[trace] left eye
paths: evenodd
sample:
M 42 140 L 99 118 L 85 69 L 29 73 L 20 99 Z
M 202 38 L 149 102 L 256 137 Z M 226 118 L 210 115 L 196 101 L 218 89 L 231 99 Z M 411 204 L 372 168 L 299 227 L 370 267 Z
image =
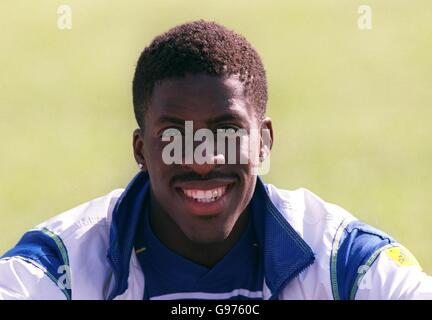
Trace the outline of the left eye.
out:
M 216 130 L 220 131 L 219 130 L 226 132 L 224 131 L 231 131 L 236 132 L 240 130 L 241 128 L 237 126 L 233 125 L 227 125 L 225 126 L 220 127 Z

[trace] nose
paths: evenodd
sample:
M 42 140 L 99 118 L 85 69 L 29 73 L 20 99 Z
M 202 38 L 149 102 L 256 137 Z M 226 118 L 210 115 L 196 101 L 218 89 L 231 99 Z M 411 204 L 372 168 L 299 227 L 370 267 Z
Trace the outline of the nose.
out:
M 219 154 L 215 155 L 210 157 L 212 158 L 206 158 L 206 162 L 202 163 L 197 163 L 194 158 L 192 164 L 185 164 L 183 165 L 198 174 L 202 176 L 204 176 L 210 173 L 215 168 L 219 165 L 223 163 L 225 163 L 225 158 L 222 154 Z

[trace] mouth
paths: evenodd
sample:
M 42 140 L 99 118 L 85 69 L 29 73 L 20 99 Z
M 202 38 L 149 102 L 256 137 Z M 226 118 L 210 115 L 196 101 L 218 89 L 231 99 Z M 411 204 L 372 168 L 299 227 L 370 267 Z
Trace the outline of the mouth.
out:
M 177 193 L 180 195 L 182 203 L 187 212 L 195 216 L 201 216 L 216 215 L 224 212 L 232 201 L 230 196 L 231 190 L 235 184 L 234 181 L 220 180 L 211 180 L 207 181 L 194 181 L 186 182 L 176 186 Z
M 215 188 L 207 190 L 201 189 L 189 189 L 181 188 L 181 189 L 186 197 L 200 203 L 209 203 L 214 202 L 220 199 L 226 192 L 228 188 L 227 184 L 224 186 Z

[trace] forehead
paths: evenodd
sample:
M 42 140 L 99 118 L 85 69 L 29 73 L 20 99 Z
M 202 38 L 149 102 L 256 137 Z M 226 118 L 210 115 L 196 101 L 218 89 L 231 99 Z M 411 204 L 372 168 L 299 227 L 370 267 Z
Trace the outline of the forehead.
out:
M 215 76 L 203 74 L 190 75 L 180 78 L 164 80 L 155 86 L 147 113 L 148 117 L 152 122 L 164 117 L 175 117 L 179 119 L 200 121 L 207 122 L 209 119 L 232 115 L 245 121 L 250 121 L 253 117 L 254 111 L 248 102 L 244 94 L 244 84 L 235 76 Z

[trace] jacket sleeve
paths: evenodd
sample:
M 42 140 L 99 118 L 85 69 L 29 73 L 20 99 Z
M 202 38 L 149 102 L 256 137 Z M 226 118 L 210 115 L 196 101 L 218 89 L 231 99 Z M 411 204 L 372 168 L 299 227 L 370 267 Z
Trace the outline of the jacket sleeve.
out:
M 419 264 L 415 258 L 408 250 L 385 233 L 359 221 L 352 221 L 345 226 L 342 222 L 336 234 L 333 243 L 331 263 L 331 282 L 334 300 L 372 299 L 389 300 L 398 299 L 432 299 L 432 278 L 423 273 Z
M 359 279 L 357 285 L 358 289 L 354 299 L 358 300 L 398 300 L 425 299 L 432 300 L 432 278 L 424 273 L 416 260 L 407 249 L 401 246 L 395 246 L 384 250 L 379 254 L 377 258 L 369 268 L 365 268 L 363 277 Z
M 0 259 L 0 300 L 63 300 L 67 298 L 55 283 L 41 268 L 34 264 L 29 260 L 24 259 L 20 257 L 13 257 L 9 258 Z
M 70 301 L 72 294 L 70 276 L 69 260 L 66 247 L 65 247 L 61 238 L 46 228 L 41 229 L 34 229 L 24 234 L 16 246 L 4 254 L 0 259 L 0 298 L 4 299 L 16 297 L 18 299 L 59 299 L 62 295 Z

